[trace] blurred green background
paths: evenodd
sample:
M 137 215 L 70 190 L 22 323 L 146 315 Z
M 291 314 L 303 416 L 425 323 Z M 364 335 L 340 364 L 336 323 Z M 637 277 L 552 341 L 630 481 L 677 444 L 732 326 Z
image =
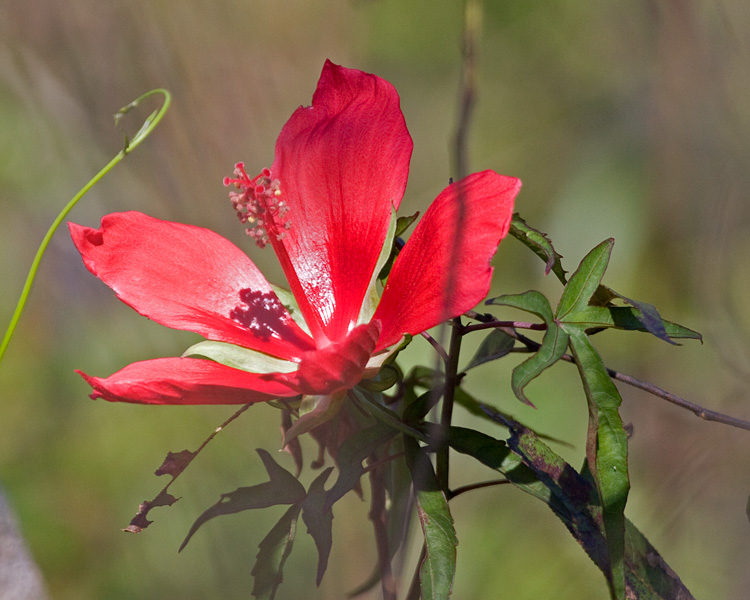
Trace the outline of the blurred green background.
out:
M 492 168 L 525 181 L 516 207 L 531 224 L 549 233 L 571 271 L 587 250 L 610 235 L 617 241 L 605 282 L 623 294 L 657 304 L 664 316 L 705 333 L 706 343 L 672 347 L 646 335 L 608 332 L 596 337 L 607 364 L 712 408 L 750 419 L 750 313 L 744 308 L 750 288 L 750 207 L 750 9 L 745 0 L 525 1 L 485 1 L 479 57 L 479 97 L 469 145 L 471 171 Z M 109 211 L 133 210 L 215 229 L 246 249 L 273 282 L 284 282 L 273 256 L 250 245 L 231 210 L 221 179 L 242 159 L 255 172 L 272 162 L 275 137 L 294 108 L 310 101 L 324 59 L 376 73 L 396 85 L 415 146 L 404 211 L 423 210 L 451 177 L 450 146 L 456 122 L 463 5 L 458 1 L 378 0 L 342 1 L 4 0 L 0 4 L 0 321 L 5 328 L 34 252 L 53 217 L 70 197 L 121 148 L 122 136 L 112 125 L 112 113 L 152 87 L 168 87 L 175 101 L 162 126 L 77 206 L 70 220 L 95 227 Z M 233 411 L 228 407 L 144 407 L 88 401 L 88 388 L 73 369 L 104 376 L 135 360 L 180 354 L 196 336 L 163 328 L 138 316 L 85 270 L 64 229 L 50 247 L 20 327 L 0 369 L 0 477 L 54 599 L 246 599 L 257 545 L 282 511 L 269 510 L 218 519 L 205 526 L 179 556 L 176 550 L 193 520 L 223 492 L 264 479 L 255 447 L 278 448 L 277 412 L 257 405 L 216 439 L 170 491 L 183 499 L 171 508 L 153 510 L 154 526 L 137 536 L 121 533 L 141 503 L 167 483 L 152 475 L 168 450 L 193 449 Z M 623 419 L 635 426 L 631 446 L 632 490 L 627 512 L 699 599 L 750 598 L 750 530 L 744 508 L 750 489 L 750 433 L 707 422 L 641 392 L 623 388 Z M 452 503 L 460 542 L 455 598 L 573 599 L 606 597 L 605 581 L 549 509 L 508 486 L 461 496 Z M 576 466 L 582 464 L 587 408 L 573 367 L 559 364 L 527 389 L 539 409 L 523 407 L 510 394 L 509 374 L 518 356 L 472 370 L 466 387 L 539 429 L 571 443 L 555 448 Z M 314 591 L 315 550 L 303 527 L 285 572 L 281 598 L 340 598 L 367 577 L 375 562 L 365 504 L 353 497 L 336 506 L 332 562 L 319 591 Z M 560 289 L 535 256 L 510 239 L 497 253 L 494 293 L 539 289 L 556 299 Z M 475 465 L 461 462 L 455 484 L 493 476 Z M 404 360 L 433 364 L 427 344 L 417 339 Z M 418 548 L 413 544 L 404 567 L 409 580 Z

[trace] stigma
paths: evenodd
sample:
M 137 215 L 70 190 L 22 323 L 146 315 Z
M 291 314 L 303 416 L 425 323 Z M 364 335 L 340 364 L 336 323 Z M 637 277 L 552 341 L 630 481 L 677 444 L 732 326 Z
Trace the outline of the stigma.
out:
M 224 186 L 234 185 L 239 191 L 229 193 L 230 199 L 240 221 L 246 225 L 246 232 L 254 241 L 257 246 L 261 248 L 265 247 L 271 239 L 282 240 L 291 226 L 291 222 L 285 218 L 290 208 L 283 199 L 279 180 L 273 178 L 270 169 L 264 168 L 260 174 L 253 178 L 248 177 L 244 167 L 244 163 L 240 162 L 235 165 L 234 173 L 236 178 L 225 177 Z

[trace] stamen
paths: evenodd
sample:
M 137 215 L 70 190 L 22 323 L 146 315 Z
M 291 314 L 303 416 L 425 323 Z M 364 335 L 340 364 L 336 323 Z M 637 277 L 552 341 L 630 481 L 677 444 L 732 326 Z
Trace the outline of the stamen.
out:
M 266 246 L 272 234 L 278 240 L 283 239 L 291 226 L 291 222 L 285 219 L 290 207 L 281 198 L 282 194 L 279 179 L 273 179 L 270 169 L 264 168 L 260 174 L 254 178 L 250 179 L 244 168 L 244 163 L 239 162 L 235 166 L 234 173 L 238 178 L 225 177 L 224 186 L 234 185 L 241 192 L 230 192 L 229 197 L 240 221 L 249 225 L 246 229 L 246 233 L 253 238 L 257 246 L 261 248 Z

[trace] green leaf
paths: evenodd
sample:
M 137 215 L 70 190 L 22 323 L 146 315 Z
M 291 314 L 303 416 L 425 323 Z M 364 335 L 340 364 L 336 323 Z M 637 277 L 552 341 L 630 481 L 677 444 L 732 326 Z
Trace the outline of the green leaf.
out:
M 545 270 L 545 275 L 552 271 L 562 283 L 566 284 L 566 272 L 562 267 L 561 260 L 562 256 L 556 252 L 549 238 L 543 233 L 531 227 L 520 217 L 518 213 L 514 213 L 510 229 L 510 234 L 527 246 L 546 263 Z
M 644 317 L 639 309 L 631 307 L 608 306 L 604 307 L 596 306 L 587 306 L 583 311 L 570 312 L 564 322 L 582 326 L 586 329 L 592 328 L 613 328 L 625 330 L 634 330 L 652 333 L 661 339 L 665 339 L 653 331 L 648 330 L 644 321 Z M 678 324 L 662 319 L 662 326 L 665 334 L 671 339 L 693 339 L 702 340 L 702 334 Z
M 670 339 L 666 328 L 665 323 L 654 305 L 640 301 L 633 300 L 611 290 L 610 291 L 622 300 L 636 309 L 634 314 L 645 330 L 658 338 L 671 344 L 677 344 Z
M 259 545 L 259 551 L 256 557 L 256 562 L 251 572 L 254 579 L 252 595 L 259 600 L 273 600 L 279 587 L 283 580 L 282 569 L 291 552 L 296 532 L 297 521 L 301 508 L 300 504 L 293 504 L 284 514 Z
M 542 319 L 548 324 L 554 320 L 554 316 L 549 303 L 546 297 L 538 291 L 532 290 L 521 294 L 503 295 L 490 299 L 485 302 L 486 305 L 492 305 L 509 306 L 534 314 Z
M 396 430 L 384 424 L 379 423 L 355 433 L 344 441 L 338 449 L 336 458 L 339 474 L 337 481 L 327 493 L 325 508 L 330 509 L 334 503 L 355 487 L 364 473 L 363 461 L 372 454 L 380 447 L 396 435 Z
M 612 596 L 618 600 L 625 600 L 624 550 L 625 540 L 625 522 L 624 511 L 629 490 L 627 435 L 618 411 L 621 402 L 621 398 L 601 359 L 585 332 L 579 328 L 569 327 L 571 348 L 582 380 L 589 407 L 589 424 L 586 455 L 589 469 L 596 483 L 603 510 L 603 517 L 611 568 L 610 582 Z
M 407 385 L 416 386 L 428 389 L 432 388 L 437 382 L 442 381 L 443 377 L 441 373 L 434 369 L 423 366 L 414 366 L 411 370 L 406 378 L 405 384 Z
M 357 386 L 371 392 L 384 392 L 398 383 L 403 377 L 398 364 L 393 361 L 381 367 L 377 374 L 373 377 L 360 381 Z
M 676 574 L 637 528 L 626 518 L 626 552 L 625 556 L 627 597 L 642 600 L 694 600 L 694 598 Z
M 425 559 L 420 569 L 420 578 L 422 590 L 422 599 L 427 600 L 445 600 L 450 596 L 455 575 L 456 559 L 456 547 L 458 543 L 453 525 L 453 521 L 445 495 L 439 487 L 430 459 L 413 438 L 404 436 L 406 458 L 413 480 L 420 522 L 424 534 L 426 554 Z
M 283 504 L 295 504 L 305 498 L 305 489 L 294 476 L 276 463 L 268 452 L 262 449 L 256 449 L 270 478 L 269 482 L 247 487 L 243 487 L 226 494 L 222 494 L 220 500 L 197 518 L 178 551 L 182 551 L 197 530 L 206 522 L 217 516 L 232 514 L 243 511 Z
M 396 459 L 383 461 L 376 468 L 373 477 L 378 477 L 385 488 L 387 496 L 386 507 L 386 525 L 388 556 L 392 559 L 409 536 L 410 530 L 409 526 L 414 509 L 412 489 L 412 479 L 405 460 Z M 381 569 L 379 564 L 375 564 L 371 575 L 354 589 L 347 593 L 347 597 L 356 597 L 372 589 L 381 579 Z M 398 436 L 389 445 L 390 456 L 403 455 L 403 436 Z
M 584 258 L 566 286 L 557 308 L 556 317 L 558 321 L 565 320 L 568 313 L 585 309 L 597 289 L 606 270 L 614 243 L 614 239 L 610 238 L 601 243 L 589 252 Z
M 417 397 L 413 389 L 407 387 L 404 398 L 407 402 L 403 414 L 403 421 L 408 425 L 420 426 L 424 418 L 435 405 L 442 395 L 437 391 L 429 390 Z M 425 437 L 422 441 L 426 441 Z
M 553 496 L 549 488 L 540 481 L 532 470 L 524 464 L 522 458 L 517 454 L 512 452 L 504 441 L 496 439 L 475 430 L 455 426 L 450 429 L 448 444 L 456 451 L 473 457 L 480 462 L 504 475 L 509 481 L 517 487 L 548 504 L 552 501 Z
M 510 429 L 520 423 L 509 414 L 500 410 L 495 407 L 483 402 L 479 401 L 468 393 L 461 387 L 457 387 L 454 398 L 456 403 L 461 406 L 474 415 L 494 423 L 499 424 Z M 571 447 L 569 443 L 551 436 L 537 433 L 539 438 L 554 442 Z
M 534 406 L 524 393 L 525 387 L 535 378 L 561 358 L 567 349 L 568 339 L 567 333 L 556 324 L 548 300 L 540 292 L 532 290 L 518 295 L 505 295 L 488 300 L 486 304 L 511 306 L 537 315 L 545 321 L 547 327 L 539 350 L 529 358 L 514 368 L 511 381 L 511 385 L 516 397 L 527 405 Z
M 516 487 L 545 502 L 563 522 L 591 559 L 608 578 L 610 561 L 603 531 L 602 512 L 598 504 L 598 495 L 590 482 L 543 444 L 533 432 L 517 423 L 513 428 L 508 444 L 474 430 L 451 427 L 449 443 L 456 451 L 469 455 L 502 474 Z M 659 554 L 647 541 L 633 524 L 625 520 L 625 558 L 624 556 L 626 597 L 641 600 L 692 600 L 693 597 Z
M 477 366 L 500 358 L 510 353 L 514 345 L 515 340 L 500 329 L 493 329 L 483 340 L 469 363 L 463 370 L 466 371 Z
M 319 555 L 316 582 L 319 586 L 326 569 L 332 545 L 332 525 L 333 515 L 331 509 L 326 507 L 326 493 L 323 487 L 333 468 L 329 467 L 320 474 L 312 483 L 302 504 L 302 518 L 307 527 L 308 532 L 314 540 Z
M 449 443 L 455 450 L 472 456 L 484 464 L 500 472 L 516 487 L 544 502 L 561 520 L 593 561 L 604 572 L 609 564 L 606 546 L 601 527 L 601 512 L 596 504 L 596 494 L 587 481 L 539 439 L 534 432 L 515 422 L 508 444 L 476 431 L 455 427 L 451 428 Z

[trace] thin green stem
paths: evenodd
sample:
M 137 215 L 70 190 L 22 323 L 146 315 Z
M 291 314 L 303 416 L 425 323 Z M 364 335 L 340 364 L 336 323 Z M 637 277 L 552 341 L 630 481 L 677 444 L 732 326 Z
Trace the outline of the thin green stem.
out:
M 58 227 L 80 199 L 118 163 L 145 139 L 158 124 L 166 112 L 171 102 L 171 96 L 169 92 L 163 89 L 156 89 L 148 92 L 121 109 L 115 115 L 116 125 L 125 114 L 153 95 L 160 94 L 164 95 L 164 101 L 160 109 L 151 113 L 135 136 L 131 140 L 126 137 L 124 148 L 103 168 L 70 200 L 50 226 L 39 247 L 33 260 L 18 302 L 0 346 L 0 362 L 3 357 L 17 326 L 31 290 L 32 285 L 37 273 L 39 265 L 50 242 Z

